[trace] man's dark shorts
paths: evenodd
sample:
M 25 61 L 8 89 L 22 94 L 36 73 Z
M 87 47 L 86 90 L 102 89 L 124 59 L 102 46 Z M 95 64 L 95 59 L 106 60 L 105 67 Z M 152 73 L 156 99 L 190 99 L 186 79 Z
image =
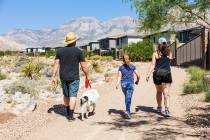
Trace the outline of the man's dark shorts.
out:
M 66 97 L 77 97 L 77 95 L 79 88 L 80 80 L 75 80 L 69 81 L 61 80 L 62 87 L 63 91 L 63 95 Z
M 172 77 L 171 73 L 166 74 L 165 76 L 159 75 L 155 72 L 153 74 L 153 81 L 155 85 L 161 85 L 163 83 L 172 83 Z

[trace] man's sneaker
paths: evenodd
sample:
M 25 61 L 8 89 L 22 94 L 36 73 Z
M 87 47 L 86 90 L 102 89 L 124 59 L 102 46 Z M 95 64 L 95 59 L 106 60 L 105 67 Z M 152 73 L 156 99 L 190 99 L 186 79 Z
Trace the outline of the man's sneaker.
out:
M 131 119 L 131 117 L 130 113 L 129 113 L 125 111 L 124 115 L 125 117 L 125 119 Z
M 74 121 L 76 119 L 72 116 L 68 116 L 67 119 L 69 122 Z
M 157 113 L 162 113 L 162 107 L 157 107 Z
M 170 117 L 170 111 L 169 110 L 165 110 L 165 117 Z

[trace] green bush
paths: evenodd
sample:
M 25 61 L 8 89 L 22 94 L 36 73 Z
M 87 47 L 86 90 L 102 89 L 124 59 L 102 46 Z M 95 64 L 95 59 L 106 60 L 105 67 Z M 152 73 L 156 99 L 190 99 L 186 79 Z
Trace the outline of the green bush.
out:
M 83 53 L 84 57 L 89 57 L 91 53 L 91 51 L 87 50 L 83 50 Z
M 48 57 L 48 58 L 56 55 L 56 50 L 51 50 L 46 52 L 46 57 Z
M 31 62 L 25 65 L 24 66 L 21 72 L 23 73 L 21 74 L 25 77 L 27 77 L 31 79 L 39 79 L 41 76 L 40 72 L 41 70 L 41 65 L 37 63 L 33 63 Z
M 203 80 L 203 77 L 205 73 L 205 70 L 202 69 L 198 67 L 194 66 L 190 67 L 187 69 L 187 71 L 191 76 L 190 81 L 196 81 Z
M 210 102 L 210 90 L 208 90 L 207 92 L 206 90 L 205 97 L 206 101 L 209 102 Z
M 191 83 L 185 84 L 184 87 L 184 93 L 187 94 L 197 94 L 202 92 L 203 90 L 203 89 L 202 85 L 195 82 L 193 82 Z
M 109 60 L 113 60 L 113 57 L 111 56 L 102 56 L 101 60 L 102 59 Z
M 152 56 L 154 49 L 153 43 L 149 40 L 144 40 L 142 41 L 141 41 L 137 43 L 133 43 L 123 47 L 124 52 L 128 54 L 131 58 L 132 61 L 147 61 L 152 59 Z
M 103 58 L 103 57 L 98 55 L 94 55 L 88 58 L 90 60 L 98 60 Z
M 206 71 L 198 67 L 194 66 L 187 68 L 187 71 L 190 75 L 190 79 L 188 83 L 184 85 L 183 93 L 184 92 L 186 94 L 195 94 L 203 92 L 205 92 L 206 100 L 210 102 L 210 86 L 205 82 L 204 77 L 206 74 L 210 74 L 210 71 Z

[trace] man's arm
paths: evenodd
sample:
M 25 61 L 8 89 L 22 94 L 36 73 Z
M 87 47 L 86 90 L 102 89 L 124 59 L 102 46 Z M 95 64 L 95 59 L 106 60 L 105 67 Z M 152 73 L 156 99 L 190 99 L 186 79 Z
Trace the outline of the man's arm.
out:
M 57 86 L 57 84 L 56 75 L 58 70 L 59 64 L 59 59 L 55 59 L 54 62 L 54 63 L 52 67 L 52 82 L 53 86 Z
M 89 79 L 89 75 L 88 71 L 87 64 L 86 62 L 80 62 L 81 67 L 83 72 L 84 72 L 86 79 L 90 80 Z

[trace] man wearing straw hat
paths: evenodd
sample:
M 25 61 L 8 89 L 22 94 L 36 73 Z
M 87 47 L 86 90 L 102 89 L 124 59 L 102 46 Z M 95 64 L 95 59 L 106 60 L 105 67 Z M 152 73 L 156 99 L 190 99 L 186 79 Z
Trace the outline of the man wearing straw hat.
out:
M 66 45 L 66 47 L 61 48 L 57 50 L 54 64 L 52 72 L 52 83 L 55 87 L 57 83 L 56 76 L 56 74 L 58 70 L 59 64 L 60 66 L 60 77 L 63 91 L 64 99 L 64 104 L 66 108 L 66 112 L 67 114 L 66 116 L 69 121 L 71 121 L 75 119 L 73 115 L 76 103 L 77 91 L 78 93 L 79 87 L 80 78 L 79 75 L 79 63 L 81 66 L 82 70 L 86 76 L 86 80 L 88 80 L 88 73 L 85 60 L 82 51 L 76 47 L 76 42 L 79 38 L 72 32 L 71 32 L 66 35 L 66 37 L 64 41 Z

